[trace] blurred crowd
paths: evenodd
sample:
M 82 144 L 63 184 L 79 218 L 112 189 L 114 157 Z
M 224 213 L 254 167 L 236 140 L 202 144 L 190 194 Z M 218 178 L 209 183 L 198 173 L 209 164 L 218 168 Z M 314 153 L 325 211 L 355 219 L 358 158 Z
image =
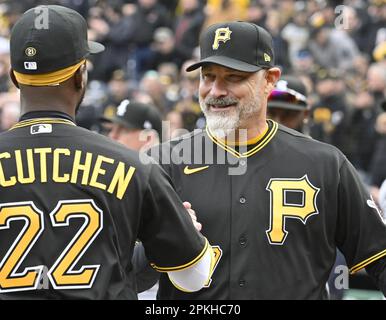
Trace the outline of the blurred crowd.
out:
M 199 53 L 197 48 L 200 31 L 207 26 L 216 22 L 235 20 L 251 21 L 265 27 L 273 37 L 276 64 L 282 69 L 282 73 L 296 76 L 306 84 L 311 110 L 306 132 L 314 138 L 333 144 L 343 151 L 359 172 L 377 200 L 379 188 L 386 177 L 386 0 L 353 0 L 349 1 L 325 0 L 298 1 L 292 0 L 97 0 L 36 0 L 0 1 L 0 130 L 6 130 L 18 120 L 19 112 L 18 92 L 9 79 L 9 33 L 14 23 L 24 11 L 39 4 L 58 4 L 74 8 L 87 19 L 89 26 L 89 39 L 101 42 L 106 46 L 105 52 L 88 61 L 89 75 L 89 87 L 77 117 L 78 124 L 95 131 L 104 133 L 99 118 L 113 116 L 119 103 L 126 98 L 157 106 L 164 119 L 169 121 L 169 131 L 163 133 L 163 140 L 197 128 L 202 128 L 206 125 L 198 103 L 197 91 L 200 72 L 185 73 L 185 66 L 198 58 Z

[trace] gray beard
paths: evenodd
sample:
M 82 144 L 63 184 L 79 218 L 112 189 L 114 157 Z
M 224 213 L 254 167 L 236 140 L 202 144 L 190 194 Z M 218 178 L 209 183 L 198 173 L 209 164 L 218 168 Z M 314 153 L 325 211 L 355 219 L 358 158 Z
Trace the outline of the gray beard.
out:
M 207 106 L 209 104 L 226 105 L 236 103 L 239 101 L 230 99 L 231 98 L 217 99 L 209 98 L 204 101 L 200 98 L 199 100 L 200 106 L 206 118 L 206 122 L 208 127 L 213 134 L 218 138 L 222 139 L 228 136 L 234 136 L 236 130 L 243 129 L 243 125 L 246 120 L 251 116 L 259 111 L 260 107 L 258 102 L 254 101 L 240 107 L 239 105 L 229 111 L 225 111 L 211 112 Z

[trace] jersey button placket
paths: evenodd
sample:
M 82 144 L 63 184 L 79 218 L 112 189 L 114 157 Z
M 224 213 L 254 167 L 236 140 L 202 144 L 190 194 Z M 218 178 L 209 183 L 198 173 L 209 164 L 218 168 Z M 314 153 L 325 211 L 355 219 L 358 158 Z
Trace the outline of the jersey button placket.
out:
M 239 243 L 241 247 L 245 247 L 245 246 L 247 242 L 247 241 L 246 237 L 242 236 L 241 236 L 239 240 Z

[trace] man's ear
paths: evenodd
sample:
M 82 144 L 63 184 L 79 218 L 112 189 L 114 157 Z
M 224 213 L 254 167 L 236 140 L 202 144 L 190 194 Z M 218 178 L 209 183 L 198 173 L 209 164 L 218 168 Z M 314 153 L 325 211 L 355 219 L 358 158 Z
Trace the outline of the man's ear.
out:
M 153 147 L 155 145 L 159 144 L 159 134 L 154 130 L 145 130 L 148 131 L 147 140 L 145 144 L 142 147 L 144 151 L 149 149 Z
M 9 75 L 14 85 L 18 88 L 19 88 L 19 83 L 17 81 L 12 68 L 11 68 L 9 72 Z
M 86 88 L 87 82 L 87 69 L 86 64 L 82 64 L 77 70 L 74 75 L 75 87 L 79 90 L 84 89 L 85 86 Z
M 276 83 L 280 78 L 281 74 L 281 70 L 278 68 L 277 67 L 273 67 L 273 68 L 268 69 L 266 73 L 267 87 L 266 87 L 268 95 L 274 88 Z

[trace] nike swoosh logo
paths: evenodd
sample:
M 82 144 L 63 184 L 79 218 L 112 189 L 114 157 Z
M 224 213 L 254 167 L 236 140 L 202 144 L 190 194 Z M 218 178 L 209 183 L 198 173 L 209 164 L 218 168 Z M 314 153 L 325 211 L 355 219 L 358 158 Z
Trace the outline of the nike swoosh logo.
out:
M 184 174 L 189 175 L 206 169 L 210 167 L 208 166 L 201 167 L 195 168 L 189 168 L 187 165 L 184 169 Z

